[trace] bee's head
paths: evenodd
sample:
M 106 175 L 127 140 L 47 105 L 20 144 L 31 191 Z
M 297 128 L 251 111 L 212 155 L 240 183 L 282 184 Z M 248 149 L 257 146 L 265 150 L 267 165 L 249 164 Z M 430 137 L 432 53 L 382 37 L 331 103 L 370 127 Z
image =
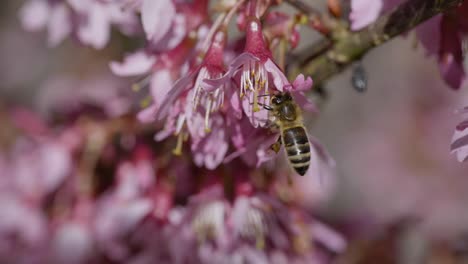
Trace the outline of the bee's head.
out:
M 285 93 L 281 93 L 275 94 L 272 98 L 272 104 L 276 105 L 280 105 L 284 103 L 292 100 L 292 98 L 289 92 L 283 92 Z

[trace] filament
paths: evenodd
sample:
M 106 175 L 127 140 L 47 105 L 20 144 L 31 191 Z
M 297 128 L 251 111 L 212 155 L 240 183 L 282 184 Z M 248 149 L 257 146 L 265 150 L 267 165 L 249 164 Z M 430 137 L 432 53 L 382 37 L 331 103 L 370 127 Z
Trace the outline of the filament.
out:
M 152 75 L 150 74 L 141 78 L 134 83 L 131 87 L 134 92 L 138 92 L 142 89 L 149 86 L 147 85 L 151 84 L 150 83 Z
M 209 125 L 210 107 L 211 109 L 212 102 L 211 97 L 208 101 L 208 106 L 205 110 L 205 132 L 207 133 L 211 132 L 211 129 Z
M 182 154 L 182 147 L 184 139 L 184 136 L 182 132 L 181 131 L 178 135 L 176 147 L 173 149 L 172 153 L 177 156 L 181 156 Z

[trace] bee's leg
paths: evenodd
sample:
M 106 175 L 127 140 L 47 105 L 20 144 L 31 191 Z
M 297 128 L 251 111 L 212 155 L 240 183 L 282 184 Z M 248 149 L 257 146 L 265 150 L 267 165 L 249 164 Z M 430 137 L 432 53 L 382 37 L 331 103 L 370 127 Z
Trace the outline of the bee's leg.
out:
M 265 123 L 265 128 L 269 129 L 272 133 L 278 133 L 280 132 L 280 128 L 278 124 L 273 120 L 269 119 L 265 119 L 263 120 L 267 123 Z
M 278 139 L 275 143 L 270 146 L 270 150 L 271 149 L 276 153 L 278 153 L 281 147 L 282 143 L 281 138 L 281 134 L 278 138 Z

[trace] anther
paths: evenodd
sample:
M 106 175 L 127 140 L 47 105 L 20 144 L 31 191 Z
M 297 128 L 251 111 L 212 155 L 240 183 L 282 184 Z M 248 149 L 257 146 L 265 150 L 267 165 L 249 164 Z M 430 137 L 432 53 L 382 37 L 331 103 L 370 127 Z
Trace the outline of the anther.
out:
M 149 95 L 147 96 L 140 101 L 140 106 L 141 108 L 145 108 L 149 106 L 152 100 L 152 97 Z

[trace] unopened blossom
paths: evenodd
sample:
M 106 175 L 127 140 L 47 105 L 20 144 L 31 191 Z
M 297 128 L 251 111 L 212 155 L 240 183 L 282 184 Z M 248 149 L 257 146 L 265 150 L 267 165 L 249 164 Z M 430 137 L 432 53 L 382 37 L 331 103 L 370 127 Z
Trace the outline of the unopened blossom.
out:
M 454 13 L 450 15 L 439 15 L 435 17 L 416 28 L 416 32 L 421 42 L 427 51 L 427 54 L 435 56 L 438 62 L 441 75 L 449 86 L 454 89 L 459 89 L 466 78 L 466 71 L 463 64 L 464 57 L 463 50 L 463 43 L 464 39 L 468 33 L 468 4 L 464 3 L 457 7 Z
M 301 21 L 300 22 L 301 16 L 291 16 L 285 13 L 277 11 L 278 12 L 269 12 L 265 20 L 265 35 L 270 39 L 274 41 L 270 48 L 277 47 L 282 38 L 288 41 L 292 49 L 296 48 L 299 43 L 300 39 L 299 29 L 298 25 Z
M 137 27 L 137 18 L 135 13 L 128 13 L 117 4 L 110 1 L 105 2 L 93 0 L 63 0 L 57 1 L 35 0 L 30 0 L 23 5 L 20 11 L 20 18 L 24 27 L 28 30 L 35 31 L 46 29 L 48 32 L 48 39 L 49 45 L 54 46 L 58 45 L 67 37 L 72 34 L 78 38 L 82 43 L 93 47 L 100 50 L 109 42 L 112 25 L 117 26 L 123 33 L 130 33 L 135 31 Z

